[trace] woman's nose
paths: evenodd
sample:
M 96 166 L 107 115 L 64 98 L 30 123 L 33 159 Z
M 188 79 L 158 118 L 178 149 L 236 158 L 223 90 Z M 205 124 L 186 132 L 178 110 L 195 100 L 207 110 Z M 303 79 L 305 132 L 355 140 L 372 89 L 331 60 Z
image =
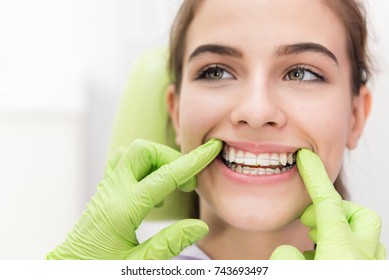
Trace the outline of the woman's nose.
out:
M 251 87 L 247 87 L 238 94 L 238 100 L 235 104 L 231 114 L 231 121 L 234 125 L 241 126 L 248 126 L 253 128 L 270 127 L 281 128 L 286 124 L 287 118 L 282 106 L 283 104 L 274 90 L 271 89 L 271 86 L 257 86 Z

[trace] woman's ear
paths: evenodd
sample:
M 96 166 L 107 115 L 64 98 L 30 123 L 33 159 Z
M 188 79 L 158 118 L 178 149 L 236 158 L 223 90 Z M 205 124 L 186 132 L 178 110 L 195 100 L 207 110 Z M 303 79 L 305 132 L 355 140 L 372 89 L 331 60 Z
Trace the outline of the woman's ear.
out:
M 176 87 L 174 84 L 170 84 L 167 89 L 167 105 L 170 117 L 171 120 L 176 133 L 176 138 L 175 140 L 176 144 L 180 146 L 180 142 L 181 142 L 180 138 L 179 121 L 179 96 L 177 92 L 176 91 Z
M 353 120 L 350 133 L 348 138 L 347 145 L 348 149 L 354 149 L 357 145 L 360 137 L 363 131 L 365 124 L 370 113 L 371 108 L 372 98 L 371 94 L 369 90 L 366 86 L 361 86 L 359 91 L 359 95 L 353 97 L 353 102 L 352 106 L 353 106 L 352 112 L 353 116 Z

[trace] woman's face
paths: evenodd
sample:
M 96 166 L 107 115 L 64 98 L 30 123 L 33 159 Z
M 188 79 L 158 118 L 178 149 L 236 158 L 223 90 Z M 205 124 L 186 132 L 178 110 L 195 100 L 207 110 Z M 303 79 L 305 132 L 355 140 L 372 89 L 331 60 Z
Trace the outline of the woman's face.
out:
M 201 216 L 206 220 L 215 219 L 241 229 L 256 231 L 268 231 L 285 227 L 297 219 L 311 202 L 294 161 L 295 154 L 302 146 L 311 149 L 320 156 L 332 181 L 336 179 L 340 171 L 344 151 L 347 146 L 353 148 L 356 144 L 363 125 L 360 120 L 361 98 L 351 96 L 350 69 L 347 53 L 346 33 L 343 26 L 334 13 L 321 1 L 299 0 L 292 3 L 288 0 L 258 1 L 246 0 L 242 1 L 224 0 L 220 1 L 204 1 L 198 9 L 187 33 L 181 90 L 177 96 L 170 93 L 170 107 L 173 122 L 176 128 L 177 138 L 183 152 L 189 152 L 211 138 L 221 139 L 224 143 L 223 154 L 199 174 L 197 190 L 201 198 Z

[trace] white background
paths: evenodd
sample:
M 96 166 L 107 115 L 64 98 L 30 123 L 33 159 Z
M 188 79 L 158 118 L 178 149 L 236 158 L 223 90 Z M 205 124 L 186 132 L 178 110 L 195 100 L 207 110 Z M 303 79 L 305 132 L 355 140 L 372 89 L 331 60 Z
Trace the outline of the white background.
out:
M 0 259 L 43 259 L 46 253 L 62 240 L 81 214 L 103 173 L 114 114 L 131 66 L 136 56 L 147 49 L 166 45 L 170 23 L 181 0 L 34 0 L 0 0 L 0 239 Z M 383 219 L 383 232 L 382 241 L 389 248 L 389 185 L 387 181 L 389 167 L 385 160 L 389 157 L 389 139 L 389 53 L 389 40 L 386 29 L 389 24 L 389 1 L 379 0 L 369 0 L 367 5 L 370 24 L 372 28 L 371 47 L 377 70 L 370 86 L 374 93 L 373 108 L 365 133 L 357 150 L 347 154 L 346 167 L 349 188 L 353 200 L 377 211 Z

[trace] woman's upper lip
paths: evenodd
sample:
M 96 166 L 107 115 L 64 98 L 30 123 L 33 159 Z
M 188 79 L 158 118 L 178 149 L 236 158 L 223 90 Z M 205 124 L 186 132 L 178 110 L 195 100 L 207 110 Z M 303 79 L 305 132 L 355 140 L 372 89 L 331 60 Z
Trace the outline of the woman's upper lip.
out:
M 253 142 L 237 141 L 221 140 L 225 143 L 223 144 L 226 145 L 234 147 L 240 150 L 258 154 L 263 153 L 294 153 L 302 147 L 291 146 L 286 144 L 281 143 L 269 142 Z

